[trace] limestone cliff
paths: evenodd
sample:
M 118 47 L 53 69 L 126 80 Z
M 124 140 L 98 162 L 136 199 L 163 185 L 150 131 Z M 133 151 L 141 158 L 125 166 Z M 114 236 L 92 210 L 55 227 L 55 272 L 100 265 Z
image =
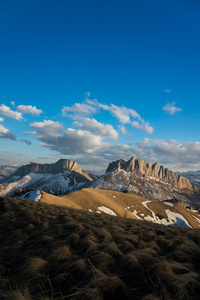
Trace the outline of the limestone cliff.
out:
M 180 189 L 193 189 L 193 187 L 190 183 L 188 179 L 162 166 L 157 163 L 151 164 L 151 162 L 147 162 L 141 159 L 137 159 L 133 156 L 131 159 L 126 162 L 126 161 L 122 160 L 118 160 L 111 163 L 109 165 L 106 171 L 107 172 L 121 169 L 126 171 L 127 172 L 135 173 L 138 175 L 142 176 L 143 178 L 152 177 L 159 180 L 170 184 L 174 187 L 176 187 Z
M 75 162 L 69 159 L 61 159 L 56 162 L 57 163 L 48 164 L 44 164 L 32 163 L 25 165 L 24 165 L 17 170 L 13 175 L 16 176 L 24 176 L 30 173 L 45 174 L 55 174 L 62 173 L 68 170 L 74 171 L 84 176 L 90 181 L 94 180 L 84 171 L 79 167 L 78 163 Z

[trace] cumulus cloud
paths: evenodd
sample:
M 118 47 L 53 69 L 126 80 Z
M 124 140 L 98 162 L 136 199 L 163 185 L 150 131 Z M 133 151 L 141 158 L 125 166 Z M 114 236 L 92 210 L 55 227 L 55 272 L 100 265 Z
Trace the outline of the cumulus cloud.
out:
M 139 129 L 148 133 L 148 134 L 152 134 L 154 131 L 153 127 L 151 126 L 150 126 L 149 122 L 145 122 L 137 112 L 133 109 L 126 108 L 125 106 L 120 107 L 112 104 L 110 106 L 102 104 L 99 103 L 99 107 L 107 111 L 108 111 L 114 116 L 123 124 L 131 124 L 132 126 L 133 127 Z
M 111 104 L 109 105 L 105 104 L 101 104 L 97 99 L 88 99 L 89 93 L 87 93 L 87 96 L 84 102 L 80 103 L 75 103 L 75 105 L 68 107 L 64 106 L 62 110 L 62 116 L 66 116 L 72 118 L 77 121 L 85 122 L 82 119 L 87 118 L 91 115 L 96 114 L 101 109 L 110 112 L 113 116 L 117 118 L 122 125 L 127 124 L 129 124 L 133 126 L 131 127 L 137 128 L 148 133 L 148 134 L 152 134 L 154 130 L 152 126 L 150 126 L 149 122 L 144 121 L 138 113 L 133 109 L 128 108 L 124 106 L 119 106 Z M 126 131 L 122 130 L 124 131 L 122 133 Z M 100 127 L 99 125 L 98 128 Z
M 33 128 L 36 129 L 36 133 L 37 137 L 49 136 L 53 137 L 51 138 L 58 137 L 62 132 L 62 126 L 58 121 L 56 122 L 49 120 L 45 120 L 42 122 L 35 122 L 29 125 Z M 32 133 L 33 135 L 33 132 Z
M 52 150 L 58 151 L 59 153 L 67 155 L 74 155 L 78 154 L 91 153 L 99 149 L 105 145 L 102 141 L 103 137 L 99 135 L 93 133 L 89 131 L 79 129 L 77 130 L 69 128 L 64 131 L 63 132 L 63 128 L 59 122 L 55 122 L 50 120 L 45 120 L 42 122 L 33 122 L 30 126 L 36 130 L 36 136 L 39 141 L 41 145 Z
M 190 169 L 200 168 L 200 142 L 182 143 L 176 140 L 171 140 L 167 141 L 156 139 L 151 140 L 149 139 L 144 139 L 144 140 L 136 144 L 135 149 L 141 154 L 143 158 L 147 158 L 155 161 L 155 160 L 164 165 L 170 166 L 174 169 L 192 168 Z
M 19 140 L 25 143 L 25 144 L 29 145 L 33 144 L 29 141 L 30 140 L 24 139 Z
M 12 101 L 10 102 L 12 106 L 15 106 L 15 103 L 16 102 Z
M 114 129 L 112 125 L 108 124 L 104 124 L 97 121 L 96 119 L 92 118 L 93 119 L 88 118 L 84 118 L 82 123 L 80 123 L 76 122 L 79 128 L 81 125 L 81 129 L 86 130 L 88 130 L 94 134 L 102 137 L 103 138 L 112 140 L 116 141 L 118 138 L 118 132 Z
M 167 141 L 156 139 L 151 140 L 151 139 L 146 138 L 135 145 L 128 145 L 124 144 L 112 145 L 110 144 L 106 146 L 101 148 L 95 152 L 90 155 L 85 155 L 77 160 L 78 162 L 84 166 L 90 165 L 97 166 L 106 168 L 109 163 L 114 160 L 122 159 L 126 160 L 133 156 L 144 159 L 153 163 L 158 162 L 158 163 L 175 171 L 180 170 L 191 170 L 200 169 L 200 142 L 181 143 L 181 142 L 174 140 Z
M 4 120 L 1 116 L 0 118 L 0 122 L 3 122 Z
M 21 112 L 13 111 L 10 109 L 11 108 L 3 104 L 1 104 L 0 107 L 0 114 L 4 116 L 5 117 L 12 118 L 18 120 L 19 120 L 23 119 L 22 114 Z
M 120 130 L 122 133 L 122 134 L 126 135 L 129 134 L 126 129 L 124 125 L 120 125 L 118 126 Z
M 123 106 L 121 107 L 111 104 L 110 106 L 106 105 L 99 104 L 99 107 L 104 108 L 102 109 L 110 111 L 112 115 L 116 117 L 122 124 L 126 124 L 131 122 L 130 118 L 131 116 L 140 120 L 142 120 L 140 116 L 134 109 L 130 109 Z
M 129 144 L 120 144 L 116 145 L 111 143 L 107 143 L 103 142 L 104 137 L 102 132 L 104 129 L 105 124 L 102 124 L 93 119 L 86 118 L 86 123 L 82 125 L 81 129 L 75 129 L 69 128 L 64 131 L 60 123 L 51 121 L 37 122 L 30 124 L 36 131 L 36 136 L 40 145 L 63 155 L 79 156 L 78 162 L 84 165 L 88 164 L 105 168 L 108 163 L 114 160 L 121 159 L 128 159 L 132 156 L 134 156 L 142 158 L 153 163 L 156 161 L 165 166 L 174 170 L 179 170 L 187 168 L 192 169 L 200 168 L 200 142 L 192 143 L 184 143 L 174 140 L 167 141 L 156 139 L 152 139 L 146 138 L 135 145 Z M 88 130 L 93 127 L 93 132 Z M 113 134 L 116 138 L 117 136 L 115 132 Z M 89 128 L 87 130 L 81 130 L 83 129 Z
M 40 115 L 43 111 L 41 109 L 37 109 L 36 106 L 26 105 L 18 105 L 17 108 L 17 110 L 23 113 L 28 113 L 34 115 Z
M 177 112 L 183 111 L 182 110 L 182 109 L 175 106 L 176 102 L 171 102 L 173 103 L 169 103 L 162 107 L 162 110 L 167 112 L 172 115 L 176 113 Z
M 2 125 L 0 123 L 0 138 L 5 138 L 13 140 L 16 140 L 15 136 L 6 128 Z
M 97 107 L 91 103 L 93 101 L 90 101 L 90 104 L 86 103 L 75 103 L 75 105 L 68 107 L 64 106 L 62 110 L 62 116 L 67 116 L 71 117 L 75 119 L 81 117 L 90 116 L 91 114 L 95 114 L 97 111 Z
M 55 137 L 49 136 L 37 136 L 37 138 L 41 141 L 43 146 L 48 148 L 52 150 L 55 150 L 65 155 L 75 155 L 79 154 L 92 153 L 96 151 L 102 147 L 107 143 L 102 143 L 102 137 L 94 135 L 93 133 L 87 131 L 77 130 L 70 128 L 68 128 L 64 133 L 63 135 Z

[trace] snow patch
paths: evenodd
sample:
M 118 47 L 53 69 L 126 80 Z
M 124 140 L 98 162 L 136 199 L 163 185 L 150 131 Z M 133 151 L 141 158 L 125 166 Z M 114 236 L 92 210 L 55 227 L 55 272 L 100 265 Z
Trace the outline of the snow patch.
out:
M 31 191 L 27 192 L 19 197 L 22 199 L 27 200 L 27 199 L 29 200 L 38 201 L 40 200 L 42 195 L 41 195 L 40 191 L 36 190 Z
M 164 204 L 172 207 L 174 206 L 174 204 L 170 202 L 163 202 Z
M 98 210 L 105 213 L 110 215 L 117 216 L 115 212 L 112 210 L 104 206 L 100 206 L 99 208 L 98 206 Z
M 172 224 L 175 226 L 179 226 L 187 228 L 192 228 L 189 224 L 188 222 L 181 214 L 173 212 L 168 209 L 166 210 L 165 211 L 168 217 L 169 221 L 176 222 Z
M 165 210 L 165 214 L 166 213 L 168 218 L 167 219 L 165 218 L 160 219 L 160 218 L 156 216 L 156 215 L 147 205 L 147 203 L 149 203 L 152 201 L 146 201 L 141 203 L 151 212 L 152 216 L 145 216 L 144 218 L 145 220 L 160 224 L 166 225 L 181 226 L 179 227 L 189 228 L 187 227 L 192 228 L 189 224 L 188 222 L 181 214 L 170 211 L 169 209 Z

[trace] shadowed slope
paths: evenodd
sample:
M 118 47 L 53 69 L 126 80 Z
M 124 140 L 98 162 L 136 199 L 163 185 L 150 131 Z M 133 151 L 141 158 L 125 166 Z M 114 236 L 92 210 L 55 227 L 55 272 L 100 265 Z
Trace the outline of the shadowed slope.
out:
M 171 300 L 199 299 L 200 289 L 200 230 L 175 228 L 123 218 L 103 215 L 50 205 L 38 202 L 7 198 L 0 198 L 0 216 L 1 220 L 0 229 L 0 299 L 9 300 L 38 300 L 73 299 L 108 300 L 112 299 Z

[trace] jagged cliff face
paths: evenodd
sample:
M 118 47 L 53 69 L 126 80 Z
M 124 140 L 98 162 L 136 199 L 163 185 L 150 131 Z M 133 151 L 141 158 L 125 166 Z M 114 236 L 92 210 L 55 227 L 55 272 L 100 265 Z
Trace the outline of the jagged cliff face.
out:
M 61 159 L 56 162 L 57 163 L 47 164 L 43 164 L 31 163 L 27 165 L 24 165 L 17 170 L 14 174 L 14 176 L 24 176 L 30 173 L 45 174 L 56 174 L 64 172 L 68 170 L 74 171 L 80 174 L 85 176 L 88 180 L 92 181 L 93 179 L 84 171 L 79 167 L 78 163 L 75 162 L 69 159 Z
M 162 201 L 167 200 L 174 200 L 179 201 L 186 204 L 192 205 L 192 203 L 200 203 L 200 192 L 198 188 L 191 185 L 188 179 L 175 173 L 164 167 L 159 165 L 158 163 L 152 164 L 141 159 L 135 159 L 133 156 L 130 160 L 126 161 L 122 160 L 118 160 L 110 163 L 106 171 L 106 174 L 91 183 L 88 187 L 106 190 L 111 190 L 127 192 L 132 192 L 136 194 L 140 195 L 149 199 Z
M 176 187 L 180 189 L 193 189 L 193 187 L 190 183 L 188 179 L 162 166 L 161 166 L 157 163 L 156 163 L 152 165 L 151 162 L 147 162 L 141 159 L 135 159 L 135 157 L 130 158 L 127 162 L 123 160 L 120 160 L 110 163 L 106 171 L 107 172 L 108 172 L 121 169 L 126 171 L 127 172 L 135 173 L 145 178 L 151 177 L 163 182 L 168 183 L 174 187 Z

